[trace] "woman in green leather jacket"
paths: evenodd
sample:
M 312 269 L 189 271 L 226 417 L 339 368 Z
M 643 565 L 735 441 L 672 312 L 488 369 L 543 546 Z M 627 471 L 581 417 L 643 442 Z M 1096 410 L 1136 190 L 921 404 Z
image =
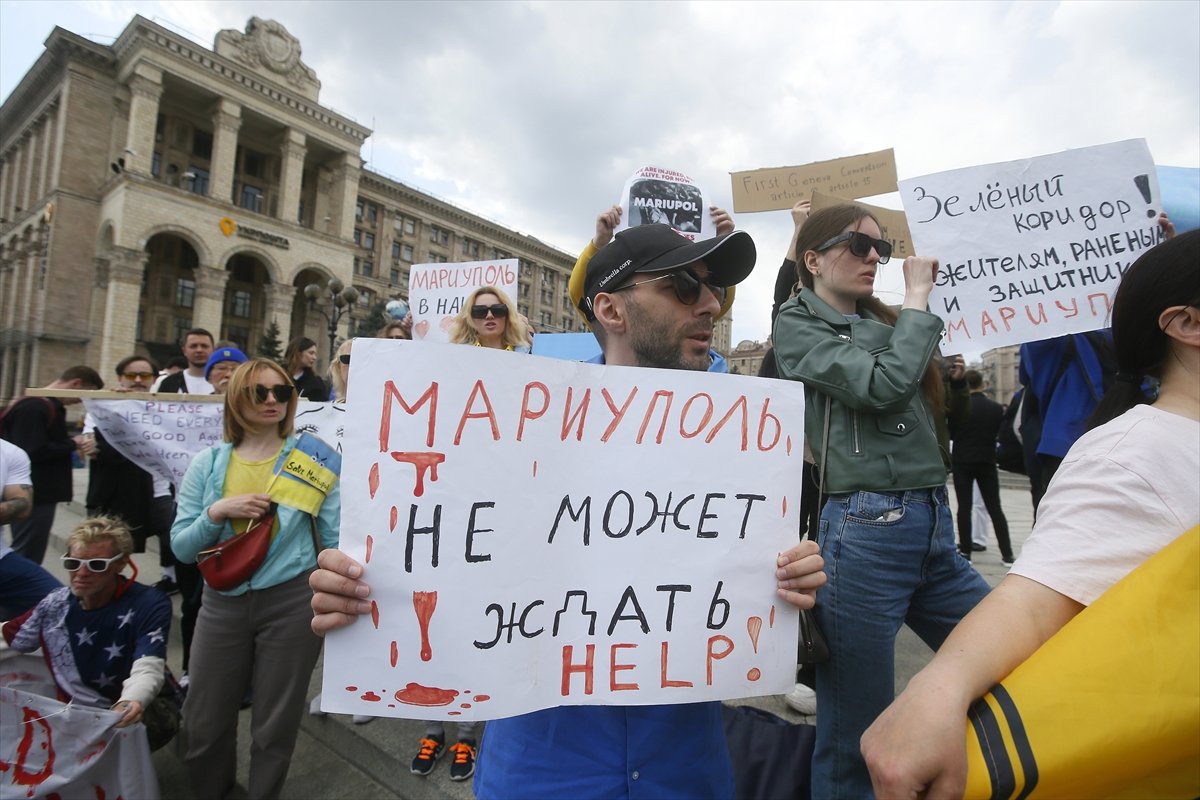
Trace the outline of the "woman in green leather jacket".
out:
M 823 474 L 824 492 L 829 495 L 821 516 L 819 536 L 828 582 L 818 593 L 816 611 L 832 655 L 817 671 L 817 739 L 813 765 L 812 796 L 826 798 L 873 797 L 869 775 L 859 752 L 859 737 L 894 697 L 894 642 L 900 626 L 906 623 L 935 651 L 961 618 L 988 592 L 988 585 L 957 552 L 945 485 L 947 476 L 934 421 L 943 414 L 944 382 L 932 359 L 944 326 L 940 319 L 926 310 L 938 264 L 933 258 L 910 257 L 904 261 L 905 295 L 899 315 L 872 295 L 877 269 L 890 258 L 891 245 L 882 239 L 878 221 L 861 206 L 845 204 L 812 213 L 797 237 L 799 294 L 783 305 L 774 327 L 775 354 L 781 376 L 806 385 L 806 435 Z

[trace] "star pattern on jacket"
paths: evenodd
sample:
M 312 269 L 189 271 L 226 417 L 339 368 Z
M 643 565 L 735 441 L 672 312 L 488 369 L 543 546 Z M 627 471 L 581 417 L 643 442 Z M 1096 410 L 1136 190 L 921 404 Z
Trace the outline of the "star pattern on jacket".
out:
M 114 642 L 109 646 L 103 649 L 108 653 L 108 660 L 111 660 L 121 655 L 123 650 L 123 647 Z
M 165 639 L 162 627 L 159 627 L 149 633 L 148 637 L 151 643 L 157 643 L 165 640 Z
M 118 628 L 122 628 L 126 625 L 130 623 L 135 614 L 134 609 L 130 607 L 125 614 L 118 616 Z
M 85 627 L 76 633 L 77 641 L 78 645 L 80 646 L 93 644 L 93 642 L 96 633 L 89 630 Z

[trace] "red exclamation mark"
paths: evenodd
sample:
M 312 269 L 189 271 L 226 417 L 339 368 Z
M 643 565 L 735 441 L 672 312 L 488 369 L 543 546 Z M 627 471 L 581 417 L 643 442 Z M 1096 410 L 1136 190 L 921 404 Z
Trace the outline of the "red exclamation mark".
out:
M 422 661 L 430 661 L 432 657 L 432 651 L 429 639 L 429 623 L 437 604 L 437 591 L 423 592 L 413 591 L 413 604 L 418 621 L 421 635 L 421 644 L 420 657 Z
M 755 654 L 757 653 L 758 641 L 762 626 L 763 619 L 758 616 L 750 616 L 747 621 L 747 629 L 752 645 L 752 649 Z M 762 673 L 756 666 L 748 671 L 747 675 L 747 679 L 751 681 L 756 681 L 760 679 Z

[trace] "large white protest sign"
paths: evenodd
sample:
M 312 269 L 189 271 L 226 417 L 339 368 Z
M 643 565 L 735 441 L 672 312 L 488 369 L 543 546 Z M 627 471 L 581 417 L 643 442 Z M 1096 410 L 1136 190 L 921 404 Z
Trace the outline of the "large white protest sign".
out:
M 645 224 L 666 224 L 690 240 L 701 240 L 715 237 L 716 233 L 705 198 L 709 196 L 696 182 L 683 173 L 658 167 L 649 166 L 637 170 L 627 181 L 622 190 L 620 204 L 622 216 L 615 232 Z
M 8 652 L 0 663 L 0 800 L 30 800 L 34 798 L 134 798 L 156 800 L 160 795 L 144 725 L 137 724 L 124 728 L 114 728 L 121 715 L 108 710 L 63 703 L 51 696 L 55 686 L 40 656 Z
M 1106 327 L 1113 295 L 1125 270 L 1141 253 L 1163 239 L 1156 218 L 1162 206 L 1154 164 L 1144 140 L 1131 140 L 1028 159 L 963 169 L 901 181 L 900 191 L 917 253 L 938 258 L 941 263 L 929 310 L 945 319 L 947 330 L 942 345 L 945 352 L 990 348 Z
M 344 442 L 341 549 L 364 566 L 372 612 L 326 638 L 323 707 L 327 711 L 442 720 L 498 718 L 558 705 L 683 703 L 781 692 L 793 685 L 798 624 L 796 611 L 776 596 L 776 554 L 796 544 L 803 449 L 803 392 L 800 383 L 686 371 L 597 366 L 469 347 L 363 340 L 356 342 Z
M 448 263 L 414 264 L 409 273 L 410 308 L 413 318 L 413 339 L 434 342 L 449 342 L 453 322 L 467 296 L 475 289 L 484 286 L 494 286 L 504 291 L 515 304 L 517 299 L 518 259 L 504 259 L 495 261 Z
M 223 441 L 223 398 L 217 397 L 210 401 L 177 401 L 142 395 L 141 397 L 96 399 L 84 397 L 84 404 L 95 425 L 109 444 L 143 469 L 178 486 L 196 454 Z M 332 403 L 320 403 L 300 399 L 294 423 L 297 433 L 309 432 L 340 449 L 341 420 L 345 407 Z

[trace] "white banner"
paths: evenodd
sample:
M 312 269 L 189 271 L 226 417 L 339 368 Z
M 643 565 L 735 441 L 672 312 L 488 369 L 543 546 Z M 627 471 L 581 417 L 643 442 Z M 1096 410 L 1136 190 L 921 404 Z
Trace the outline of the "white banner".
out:
M 223 402 L 220 397 L 211 402 L 181 402 L 158 399 L 92 399 L 84 397 L 84 404 L 96 427 L 116 450 L 145 470 L 168 481 L 178 488 L 193 457 L 205 449 L 223 441 Z M 338 404 L 316 402 L 300 399 L 294 424 L 296 433 L 311 432 L 331 445 L 340 448 L 341 427 L 339 423 L 345 409 Z
M 1145 141 L 1138 139 L 1085 148 L 1023 160 L 974 167 L 900 181 L 900 192 L 917 254 L 939 258 L 941 265 L 929 309 L 945 320 L 947 328 L 941 347 L 947 353 L 986 349 L 1107 327 L 1113 295 L 1125 270 L 1145 250 L 1162 240 L 1156 217 L 1163 207 L 1154 165 Z
M 434 342 L 449 342 L 452 324 L 466 298 L 475 288 L 494 285 L 504 291 L 514 303 L 518 303 L 518 259 L 503 260 L 456 263 L 415 264 L 411 267 L 409 286 L 411 311 L 413 318 L 413 339 Z
M 8 653 L 0 664 L 0 800 L 29 800 L 33 798 L 133 798 L 156 800 L 160 796 L 145 729 L 141 723 L 119 729 L 114 727 L 121 717 L 117 712 L 63 703 L 40 692 L 54 693 L 54 685 L 40 656 Z
M 803 445 L 803 388 L 799 383 L 700 372 L 597 366 L 470 347 L 358 340 L 343 449 L 341 549 L 362 564 L 371 589 L 372 613 L 326 638 L 323 696 L 325 711 L 443 720 L 498 718 L 558 705 L 679 703 L 778 693 L 793 686 L 798 626 L 796 611 L 776 597 L 775 556 L 797 543 Z

